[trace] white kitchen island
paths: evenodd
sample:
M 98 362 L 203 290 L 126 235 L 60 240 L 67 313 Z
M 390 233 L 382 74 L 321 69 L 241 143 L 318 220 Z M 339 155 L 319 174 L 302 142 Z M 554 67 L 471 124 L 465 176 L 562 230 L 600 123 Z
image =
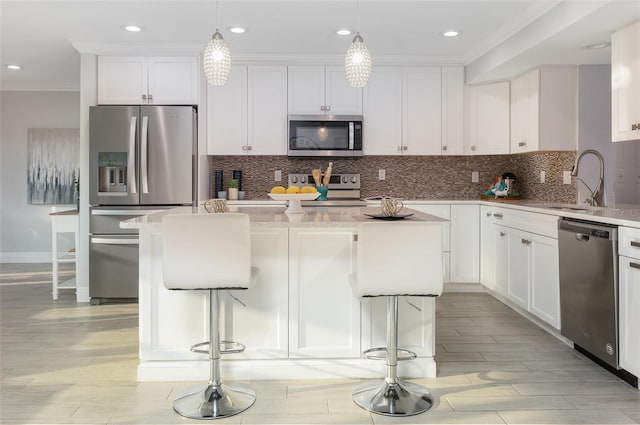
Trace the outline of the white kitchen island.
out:
M 361 358 L 363 349 L 385 345 L 386 325 L 386 302 L 377 298 L 361 301 L 353 295 L 348 278 L 354 269 L 357 252 L 357 226 L 359 222 L 374 220 L 362 214 L 366 212 L 380 213 L 379 208 L 323 207 L 305 208 L 305 214 L 286 215 L 283 207 L 231 207 L 230 211 L 247 213 L 251 218 L 252 262 L 261 269 L 256 284 L 249 290 L 222 293 L 221 332 L 222 339 L 241 342 L 248 348 L 243 353 L 223 356 L 222 371 L 224 377 L 231 380 L 335 378 L 381 378 L 385 372 L 385 362 Z M 189 346 L 208 339 L 208 291 L 168 291 L 162 283 L 162 216 L 173 213 L 207 214 L 202 208 L 183 207 L 121 222 L 121 227 L 140 228 L 139 353 L 138 381 L 203 380 L 208 376 L 208 361 L 205 355 L 192 353 Z M 427 297 L 409 297 L 400 300 L 399 345 L 418 353 L 418 359 L 399 363 L 399 375 L 406 377 L 434 377 L 436 373 L 435 360 L 435 299 Z M 426 225 L 442 227 L 445 220 L 416 211 L 413 216 L 396 222 L 400 226 L 405 221 L 420 221 Z M 211 235 L 211 243 L 219 243 L 215 235 Z M 394 267 L 391 260 L 381 267 Z

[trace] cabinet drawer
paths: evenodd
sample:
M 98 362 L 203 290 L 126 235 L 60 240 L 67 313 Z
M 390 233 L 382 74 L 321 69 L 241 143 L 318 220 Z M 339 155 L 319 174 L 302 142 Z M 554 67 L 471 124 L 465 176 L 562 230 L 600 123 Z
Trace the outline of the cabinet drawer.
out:
M 557 239 L 558 237 L 557 225 L 558 217 L 553 215 L 534 213 L 523 211 L 510 210 L 512 211 L 508 211 L 508 215 L 505 225 L 532 233 Z
M 625 227 L 619 227 L 618 233 L 619 237 L 618 246 L 619 251 L 619 255 L 625 256 L 633 258 L 640 259 L 640 229 Z

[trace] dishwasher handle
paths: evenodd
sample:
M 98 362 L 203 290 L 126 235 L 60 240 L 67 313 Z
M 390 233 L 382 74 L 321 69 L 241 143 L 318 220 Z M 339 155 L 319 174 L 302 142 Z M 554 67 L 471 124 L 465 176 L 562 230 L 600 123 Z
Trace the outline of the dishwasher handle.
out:
M 589 242 L 590 238 L 590 236 L 585 234 L 580 233 L 576 233 L 575 236 L 576 240 L 583 242 Z

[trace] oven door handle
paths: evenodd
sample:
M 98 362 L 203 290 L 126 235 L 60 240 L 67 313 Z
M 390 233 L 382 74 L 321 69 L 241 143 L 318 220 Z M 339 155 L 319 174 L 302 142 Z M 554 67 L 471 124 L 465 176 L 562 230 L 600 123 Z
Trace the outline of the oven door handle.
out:
M 91 237 L 91 244 L 114 245 L 139 245 L 139 238 L 121 238 L 123 239 L 115 238 L 111 238 Z

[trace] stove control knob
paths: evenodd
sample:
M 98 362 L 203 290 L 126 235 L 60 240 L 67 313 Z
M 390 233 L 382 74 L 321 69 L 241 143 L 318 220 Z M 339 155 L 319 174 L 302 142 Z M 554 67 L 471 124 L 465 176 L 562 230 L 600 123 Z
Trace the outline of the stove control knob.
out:
M 298 177 L 294 176 L 291 177 L 291 182 L 295 184 L 296 183 L 298 182 Z
M 306 177 L 302 176 L 301 178 L 300 176 L 300 183 L 305 184 L 306 182 Z
M 347 176 L 343 176 L 342 178 L 342 182 L 345 183 L 349 182 L 348 181 L 348 177 Z
M 358 176 L 352 176 L 351 178 L 351 182 L 353 183 L 357 183 L 358 178 L 356 177 Z

